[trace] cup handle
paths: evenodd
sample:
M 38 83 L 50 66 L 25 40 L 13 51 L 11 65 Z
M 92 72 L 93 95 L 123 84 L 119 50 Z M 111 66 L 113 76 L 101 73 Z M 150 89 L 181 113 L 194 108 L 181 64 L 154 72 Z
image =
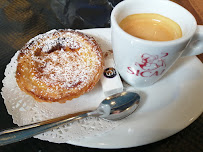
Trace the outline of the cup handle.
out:
M 203 53 L 203 27 L 202 25 L 198 25 L 197 28 L 195 35 L 193 37 L 188 45 L 185 49 L 182 55 L 181 55 L 182 57 L 187 56 L 199 55 L 199 54 Z

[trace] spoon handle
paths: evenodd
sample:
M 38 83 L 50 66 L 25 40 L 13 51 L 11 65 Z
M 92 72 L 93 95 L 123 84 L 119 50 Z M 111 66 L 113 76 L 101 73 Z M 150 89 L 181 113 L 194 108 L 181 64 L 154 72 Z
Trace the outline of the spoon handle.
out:
M 80 112 L 80 113 L 68 115 L 52 119 L 36 123 L 19 127 L 6 130 L 0 132 L 0 146 L 6 145 L 12 143 L 26 139 L 31 137 L 49 130 L 57 127 L 61 125 L 75 121 L 89 116 L 90 115 L 86 112 Z

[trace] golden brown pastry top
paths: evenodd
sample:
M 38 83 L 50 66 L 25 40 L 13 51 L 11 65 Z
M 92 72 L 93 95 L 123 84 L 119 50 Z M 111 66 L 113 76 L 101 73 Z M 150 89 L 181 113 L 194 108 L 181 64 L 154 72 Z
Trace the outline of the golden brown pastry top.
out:
M 86 92 L 90 91 L 98 81 L 103 71 L 103 61 L 102 52 L 100 48 L 94 39 L 82 33 L 71 30 L 52 30 L 46 33 L 38 35 L 30 40 L 20 51 L 18 58 L 18 62 L 16 74 L 16 80 L 20 89 L 33 96 L 37 101 L 58 102 L 64 102 L 72 99 L 78 97 Z

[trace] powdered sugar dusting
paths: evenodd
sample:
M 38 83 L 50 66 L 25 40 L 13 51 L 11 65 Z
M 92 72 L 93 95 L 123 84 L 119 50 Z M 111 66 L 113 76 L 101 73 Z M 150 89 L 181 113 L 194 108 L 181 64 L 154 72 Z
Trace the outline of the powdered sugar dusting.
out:
M 98 71 L 98 68 L 102 68 L 102 56 L 100 51 L 95 43 L 94 39 L 90 37 L 82 34 L 69 29 L 67 30 L 52 30 L 44 34 L 41 34 L 33 38 L 22 48 L 21 52 L 21 56 L 19 56 L 19 60 L 26 57 L 32 61 L 28 61 L 32 68 L 29 72 L 32 73 L 32 80 L 33 84 L 36 84 L 41 86 L 45 85 L 48 87 L 46 91 L 42 90 L 41 94 L 47 92 L 51 93 L 62 90 L 66 89 L 66 93 L 72 92 L 72 88 L 77 87 L 79 90 L 88 85 L 87 83 L 94 80 L 95 75 Z M 35 85 L 33 85 L 32 92 L 36 91 Z M 24 68 L 20 70 L 25 70 Z

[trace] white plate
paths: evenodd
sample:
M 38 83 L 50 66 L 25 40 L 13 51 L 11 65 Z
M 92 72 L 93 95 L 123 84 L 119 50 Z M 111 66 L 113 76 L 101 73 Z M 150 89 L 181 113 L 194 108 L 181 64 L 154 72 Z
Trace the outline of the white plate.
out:
M 103 148 L 118 148 L 133 147 L 142 145 L 154 142 L 168 137 L 178 132 L 186 127 L 192 123 L 203 111 L 203 65 L 196 56 L 191 57 L 186 57 L 179 59 L 176 63 L 166 74 L 162 79 L 152 86 L 144 88 L 137 88 L 141 93 L 141 104 L 137 111 L 130 116 L 124 120 L 122 124 L 111 131 L 104 134 L 100 136 L 88 138 L 82 140 L 77 142 L 70 142 L 70 144 L 78 145 L 86 147 Z M 95 37 L 102 47 L 102 39 L 106 39 L 110 40 L 111 35 L 110 33 L 110 29 L 91 29 L 87 30 L 82 30 L 82 32 L 89 34 Z

